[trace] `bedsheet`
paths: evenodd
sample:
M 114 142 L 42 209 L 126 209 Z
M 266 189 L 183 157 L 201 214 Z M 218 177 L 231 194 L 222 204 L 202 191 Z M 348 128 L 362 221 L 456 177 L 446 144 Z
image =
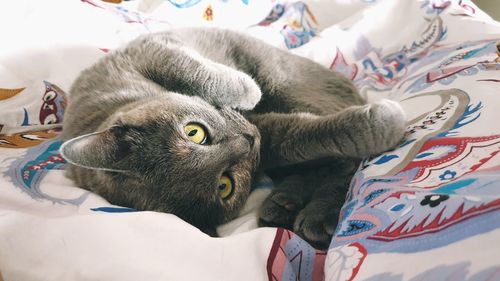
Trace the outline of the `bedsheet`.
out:
M 0 275 L 6 280 L 500 280 L 500 133 L 498 105 L 500 101 L 500 25 L 467 0 L 416 0 L 254 1 L 250 0 L 132 1 L 114 5 L 95 0 L 19 0 L 0 3 L 0 224 Z M 240 217 L 217 229 L 222 238 L 211 238 L 171 214 L 142 212 L 110 204 L 99 196 L 78 188 L 64 176 L 65 162 L 57 152 L 61 142 L 58 136 L 70 85 L 78 73 L 111 50 L 142 34 L 187 25 L 218 26 L 242 30 L 269 43 L 314 60 L 349 77 L 369 101 L 387 98 L 400 101 L 408 115 L 406 138 L 396 149 L 364 161 L 352 181 L 336 232 L 327 251 L 319 252 L 288 230 L 256 227 L 256 210 L 272 187 L 272 182 L 262 175 Z

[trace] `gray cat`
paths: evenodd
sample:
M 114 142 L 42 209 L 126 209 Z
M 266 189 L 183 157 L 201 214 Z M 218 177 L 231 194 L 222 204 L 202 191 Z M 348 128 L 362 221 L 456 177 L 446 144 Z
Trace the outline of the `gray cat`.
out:
M 100 194 L 112 203 L 141 210 L 150 210 L 173 213 L 207 233 L 215 236 L 215 227 L 235 217 L 249 195 L 253 176 L 259 171 L 266 171 L 278 184 L 260 209 L 260 224 L 270 226 L 280 226 L 292 229 L 316 247 L 328 247 L 351 177 L 361 158 L 381 153 L 395 146 L 403 137 L 405 126 L 404 112 L 397 103 L 386 100 L 367 106 L 349 80 L 314 62 L 270 46 L 258 40 L 236 32 L 218 29 L 180 29 L 140 37 L 122 48 L 112 52 L 81 73 L 72 86 L 64 121 L 62 155 L 69 163 L 68 174 L 80 186 Z

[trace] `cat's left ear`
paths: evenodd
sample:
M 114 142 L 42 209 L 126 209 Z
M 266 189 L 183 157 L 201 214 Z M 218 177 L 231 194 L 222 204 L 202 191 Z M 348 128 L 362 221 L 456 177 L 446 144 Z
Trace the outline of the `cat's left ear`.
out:
M 124 172 L 124 170 L 119 169 L 116 164 L 123 156 L 126 151 L 126 145 L 123 141 L 123 137 L 120 137 L 125 129 L 119 126 L 114 126 L 103 131 L 95 132 L 76 137 L 63 143 L 59 150 L 60 154 L 68 163 L 81 167 L 89 169 L 118 172 Z

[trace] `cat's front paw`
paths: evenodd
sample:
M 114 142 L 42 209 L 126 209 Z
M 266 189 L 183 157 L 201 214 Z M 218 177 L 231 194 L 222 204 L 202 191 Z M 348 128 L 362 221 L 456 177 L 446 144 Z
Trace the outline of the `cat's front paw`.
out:
M 311 201 L 297 216 L 293 228 L 294 232 L 300 236 L 314 247 L 320 249 L 327 249 L 330 243 L 338 221 L 339 213 L 339 209 L 337 208 L 335 203 L 321 200 L 314 201 Z
M 280 227 L 291 229 L 297 215 L 303 206 L 302 199 L 298 196 L 289 192 L 283 191 L 275 190 L 266 198 L 261 207 L 259 213 L 259 226 Z
M 234 109 L 249 110 L 254 108 L 260 100 L 262 95 L 260 88 L 254 80 L 250 76 L 243 72 L 218 63 L 213 63 L 211 66 L 213 78 L 207 80 L 204 85 L 205 89 L 203 94 L 205 99 L 211 103 L 221 107 L 229 107 Z
M 260 100 L 262 95 L 260 88 L 252 78 L 246 74 L 238 71 L 237 75 L 232 77 L 235 88 L 232 91 L 232 98 L 228 102 L 227 106 L 232 108 L 246 110 L 250 110 L 254 108 Z
M 373 136 L 372 140 L 375 150 L 371 154 L 379 154 L 396 146 L 403 138 L 406 128 L 406 113 L 398 102 L 387 99 L 384 99 L 369 105 L 366 108 L 369 119 L 372 124 Z

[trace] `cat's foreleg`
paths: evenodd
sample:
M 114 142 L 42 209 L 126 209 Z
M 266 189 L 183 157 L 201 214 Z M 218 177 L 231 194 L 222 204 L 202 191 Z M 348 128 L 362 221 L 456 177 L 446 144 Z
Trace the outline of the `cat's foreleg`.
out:
M 198 96 L 217 107 L 228 107 L 245 110 L 251 109 L 260 101 L 261 91 L 256 82 L 247 74 L 203 56 L 194 48 L 185 45 L 164 34 L 140 38 L 130 44 L 125 53 L 129 55 L 133 62 L 135 68 L 146 78 L 162 86 L 168 90 L 191 96 Z
M 309 114 L 288 114 L 272 113 L 250 116 L 249 119 L 258 127 L 262 137 L 261 144 L 261 161 L 264 168 L 269 168 L 299 163 L 326 157 L 337 157 L 362 158 L 381 153 L 392 148 L 400 142 L 404 135 L 406 124 L 406 119 L 404 111 L 398 103 L 390 100 L 383 100 L 377 103 L 360 106 L 352 106 L 332 115 L 320 116 Z
M 393 148 L 403 139 L 406 127 L 406 115 L 400 104 L 394 101 L 385 99 L 378 102 L 361 106 L 353 106 L 346 109 L 333 116 L 325 116 L 323 120 L 305 130 L 304 135 L 313 134 L 321 136 L 317 140 L 318 153 L 327 152 L 329 147 L 333 147 L 344 156 L 358 158 L 362 158 L 376 155 Z

